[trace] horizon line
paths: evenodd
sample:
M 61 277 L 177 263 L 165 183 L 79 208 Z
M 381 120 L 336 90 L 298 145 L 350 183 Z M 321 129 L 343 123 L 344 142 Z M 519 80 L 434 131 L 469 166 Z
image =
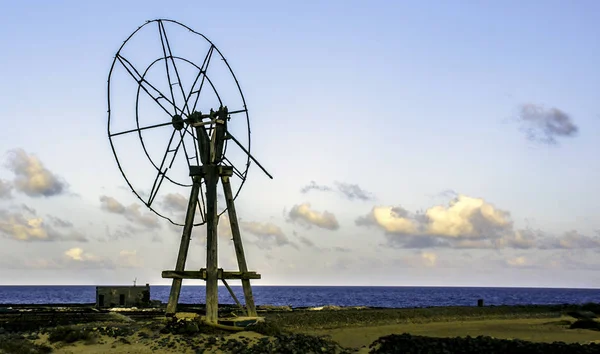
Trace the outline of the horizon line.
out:
M 522 289 L 566 289 L 589 290 L 600 290 L 600 287 L 575 287 L 553 286 L 494 286 L 484 285 L 480 286 L 474 285 L 339 285 L 327 285 L 319 284 L 315 285 L 307 284 L 252 284 L 252 287 L 359 287 L 382 288 L 491 288 Z M 15 287 L 19 286 L 26 287 L 65 286 L 83 286 L 87 287 L 108 286 L 134 286 L 133 284 L 105 283 L 101 284 L 0 284 L 0 287 Z M 144 287 L 148 284 L 150 287 L 155 286 L 171 286 L 171 284 L 163 284 L 141 283 L 134 285 L 137 287 Z M 205 287 L 205 284 L 183 284 L 182 287 Z M 234 284 L 230 284 L 231 287 L 240 287 L 243 285 Z M 219 284 L 219 287 L 226 287 L 222 284 Z

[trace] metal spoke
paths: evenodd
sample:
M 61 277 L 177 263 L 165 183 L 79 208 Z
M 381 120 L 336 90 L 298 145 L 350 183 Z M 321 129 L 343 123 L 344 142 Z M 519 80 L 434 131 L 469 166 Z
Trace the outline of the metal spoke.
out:
M 208 76 L 207 77 L 206 74 L 203 76 L 203 80 L 205 79 L 209 84 L 213 90 L 213 91 L 219 102 L 219 106 L 223 106 L 223 103 L 213 83 Z M 195 91 L 199 94 L 198 95 L 196 98 L 196 104 L 200 96 L 201 90 L 200 88 L 198 91 Z M 195 104 L 194 106 L 194 111 L 195 109 Z
M 111 134 L 108 136 L 112 137 L 129 133 L 134 132 L 142 131 L 143 130 L 155 128 L 165 126 L 174 124 L 171 122 L 165 122 L 167 123 L 162 123 L 154 125 L 129 130 L 120 132 L 118 133 Z
M 205 64 L 208 69 L 207 60 L 209 63 L 212 56 L 214 46 L 212 45 L 211 45 L 207 52 L 203 62 L 201 66 L 199 67 L 195 64 L 189 61 L 188 62 L 193 65 L 198 69 L 198 74 L 194 80 L 194 82 L 190 88 L 190 91 L 186 97 L 184 94 L 185 100 L 185 102 L 182 109 L 186 109 L 189 113 L 190 109 L 188 103 L 194 91 L 194 86 L 196 86 L 196 82 L 197 82 L 201 75 L 206 73 L 206 69 L 203 69 Z M 200 95 L 200 91 L 198 91 L 198 95 Z
M 244 113 L 247 112 L 247 109 L 241 109 L 243 110 L 229 111 L 228 113 L 229 115 L 234 114 Z
M 198 205 L 202 221 L 202 222 L 206 222 L 205 207 L 204 193 L 203 192 L 202 188 L 201 186 L 199 196 L 200 194 L 200 198 L 198 201 Z
M 177 153 L 182 144 L 185 146 L 183 142 L 183 134 L 174 150 L 170 150 L 171 146 L 176 131 L 174 129 L 170 139 L 166 150 L 160 165 L 158 169 L 158 173 L 153 185 L 148 202 L 147 201 L 147 206 L 150 206 L 158 193 L 159 188 L 166 175 L 167 170 L 172 167 L 173 164 L 177 155 Z M 169 167 L 166 168 L 164 172 L 162 170 L 164 166 L 167 156 L 168 152 L 174 152 L 173 156 L 169 164 Z M 158 185 L 156 185 L 158 179 L 162 174 L 162 176 Z
M 190 159 L 184 142 L 185 132 L 185 131 L 183 132 L 179 131 L 180 135 L 181 142 L 183 146 L 184 153 L 186 158 L 186 162 L 189 168 L 190 164 Z M 185 130 L 186 130 L 190 127 L 189 126 L 188 124 Z
M 193 143 L 194 145 L 194 149 L 196 160 L 196 165 L 200 165 L 199 157 L 199 150 L 196 137 L 195 134 L 195 129 L 191 129 L 189 133 L 191 134 Z
M 158 28 L 165 61 L 165 63 L 166 73 L 168 82 L 169 90 L 171 95 L 174 112 L 173 114 L 177 114 L 177 110 L 176 103 L 172 87 L 172 83 L 170 77 L 170 73 L 169 68 L 166 51 L 165 44 L 163 40 L 163 33 L 161 29 L 161 22 L 163 21 L 158 21 Z
M 165 171 L 162 171 L 168 154 L 171 150 L 170 151 L 171 144 L 175 135 L 176 130 L 173 130 L 166 150 L 160 165 L 158 169 L 158 173 L 154 181 L 153 185 L 149 194 L 149 198 L 146 204 L 148 206 L 152 205 L 151 204 L 158 192 L 157 183 L 158 182 L 159 187 L 164 179 L 167 169 L 166 167 Z M 159 183 L 159 178 L 161 179 Z M 162 174 L 162 179 L 161 177 Z M 156 194 L 155 192 L 156 189 Z
M 212 56 L 214 46 L 212 44 L 208 51 L 200 68 L 199 67 L 199 72 L 190 88 L 190 92 L 189 93 L 185 98 L 184 109 L 187 109 L 189 112 L 189 107 L 188 103 L 193 93 L 193 90 L 198 80 L 203 73 L 205 74 L 208 64 L 207 64 Z M 198 92 L 198 96 L 200 93 L 201 87 L 199 91 Z M 204 68 L 205 66 L 206 64 L 206 68 Z M 195 105 L 194 108 L 195 110 Z M 193 109 L 192 112 L 194 111 Z
M 174 103 L 169 100 L 166 96 L 155 87 L 142 76 L 128 60 L 119 54 L 116 57 L 123 66 L 127 71 L 134 79 L 138 84 L 169 116 L 173 115 L 157 100 L 162 99 L 167 101 L 171 105 L 175 107 Z M 159 97 L 155 97 L 142 83 L 146 83 L 151 89 L 158 93 Z
M 231 139 L 247 154 L 249 158 L 257 164 L 267 176 L 273 179 L 273 178 L 266 170 L 250 153 L 233 135 L 232 136 L 230 132 L 227 132 L 227 137 Z
M 167 35 L 163 22 L 159 20 L 159 32 L 162 27 L 161 43 L 163 37 L 164 37 L 163 52 L 165 48 L 164 44 L 166 44 L 166 48 L 169 53 L 169 57 L 171 61 L 178 83 L 178 85 L 181 91 L 182 99 L 186 100 L 185 99 L 185 95 L 183 87 L 181 80 L 174 58 L 169 41 Z M 190 115 L 189 107 L 186 112 Z M 185 105 L 182 110 L 182 111 L 186 109 Z M 166 60 L 166 53 L 165 55 L 165 62 Z M 175 101 L 174 97 L 173 99 L 174 103 Z M 170 85 L 171 88 L 171 82 Z
M 159 172 L 156 179 L 155 180 L 155 184 L 153 187 L 153 190 L 154 194 L 150 196 L 149 200 L 147 204 L 148 208 L 151 205 L 158 193 L 159 189 L 163 182 L 166 175 L 166 173 L 168 170 L 168 168 L 166 168 L 165 171 L 159 171 Z M 156 185 L 156 181 L 157 181 L 159 176 L 161 176 L 159 183 Z M 154 191 L 155 186 L 156 186 L 156 189 Z
M 183 133 L 180 130 L 180 137 L 181 137 L 176 149 L 176 154 L 179 148 L 179 147 L 183 145 L 185 152 L 185 143 L 183 137 L 187 131 L 189 127 L 189 125 L 187 125 Z M 169 168 L 171 168 L 174 162 L 174 158 L 173 158 L 170 164 Z M 186 157 L 187 159 L 187 155 L 186 153 Z M 189 168 L 189 164 L 188 162 L 188 166 Z
M 214 51 L 214 46 L 211 46 L 211 47 L 205 58 L 205 63 L 200 67 L 204 69 L 202 70 L 201 70 L 198 76 L 202 74 L 202 78 L 199 89 L 196 91 L 197 95 L 193 106 L 192 111 L 195 111 L 198 102 L 203 86 L 206 77 L 206 73 L 212 57 L 213 49 Z M 190 95 L 188 99 L 192 97 L 191 96 L 193 92 L 193 87 L 192 85 L 192 90 L 190 91 Z

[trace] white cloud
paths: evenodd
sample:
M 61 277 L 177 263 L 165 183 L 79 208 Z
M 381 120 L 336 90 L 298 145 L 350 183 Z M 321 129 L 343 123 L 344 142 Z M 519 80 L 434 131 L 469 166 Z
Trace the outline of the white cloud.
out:
M 401 260 L 401 262 L 409 266 L 414 267 L 434 267 L 437 265 L 438 255 L 432 252 L 419 252 L 419 253 L 403 257 Z
M 64 253 L 64 255 L 70 260 L 76 261 L 79 262 L 97 262 L 101 260 L 101 258 L 93 254 L 86 252 L 81 248 L 77 247 L 76 247 L 68 249 Z
M 136 268 L 143 267 L 143 262 L 135 250 L 122 250 L 114 257 L 103 257 L 79 247 L 72 247 L 62 252 L 60 256 L 56 257 L 40 258 L 28 258 L 21 260 L 12 265 L 14 268 L 29 269 L 105 269 Z
M 12 196 L 11 192 L 12 192 L 13 187 L 10 183 L 9 181 L 4 180 L 0 179 L 0 199 L 10 199 Z
M 337 188 L 337 192 L 347 199 L 352 201 L 355 200 L 360 200 L 365 201 L 374 200 L 375 198 L 373 194 L 365 190 L 358 185 L 349 183 L 335 181 L 334 183 Z M 300 192 L 305 194 L 311 191 L 334 192 L 334 188 L 326 185 L 318 185 L 315 181 L 311 181 L 309 184 L 301 188 Z
M 241 222 L 240 225 L 243 230 L 259 238 L 259 242 L 255 243 L 262 248 L 269 248 L 273 246 L 281 246 L 290 245 L 294 247 L 298 246 L 289 240 L 280 227 L 272 223 L 246 222 Z
M 484 238 L 489 234 L 498 230 L 502 231 L 512 226 L 509 213 L 498 209 L 481 199 L 460 195 L 451 201 L 448 206 L 438 205 L 430 208 L 422 215 L 411 215 L 402 208 L 386 206 L 374 207 L 369 215 L 357 219 L 356 224 L 361 225 L 375 224 L 390 234 L 411 235 L 431 235 L 449 238 L 466 238 L 477 239 Z
M 459 237 L 480 238 L 485 237 L 484 232 L 488 232 L 492 229 L 503 229 L 512 226 L 509 213 L 498 209 L 481 199 L 468 197 L 460 194 L 457 198 L 451 201 L 448 207 L 439 205 L 427 210 L 426 215 L 429 220 L 426 229 L 426 233 L 433 235 L 437 235 L 451 237 Z
M 117 265 L 122 268 L 138 268 L 143 267 L 144 263 L 142 259 L 138 255 L 136 250 L 121 250 L 118 257 L 117 261 Z
M 230 220 L 227 214 L 224 214 L 219 217 L 218 223 L 218 227 L 217 232 L 219 237 L 230 240 L 232 239 L 233 235 L 232 233 Z M 206 226 L 200 226 L 205 229 L 206 229 Z
M 163 198 L 162 203 L 166 210 L 179 213 L 185 213 L 187 209 L 188 205 L 188 198 L 179 193 L 169 193 Z
M 357 218 L 356 223 L 358 225 L 376 225 L 383 229 L 385 232 L 393 234 L 415 234 L 419 233 L 419 225 L 418 221 L 408 217 L 407 216 L 403 209 L 396 207 L 390 207 L 382 206 L 380 207 L 374 207 L 368 215 Z
M 541 242 L 540 248 L 547 249 L 600 249 L 600 235 L 593 236 L 589 236 L 583 235 L 574 230 L 565 233 L 559 237 L 548 237 Z
M 121 214 L 125 213 L 126 209 L 124 205 L 123 205 L 114 198 L 112 197 L 105 196 L 101 196 L 100 198 L 100 202 L 102 203 L 101 207 L 105 210 L 109 212 L 117 214 Z
M 83 242 L 87 241 L 84 235 L 75 230 L 69 230 L 68 232 L 58 231 L 49 225 L 45 223 L 44 219 L 40 217 L 18 213 L 11 213 L 6 211 L 0 210 L 0 233 L 12 239 L 20 241 L 51 241 L 66 240 Z
M 516 267 L 523 267 L 528 265 L 529 263 L 526 257 L 522 256 L 518 256 L 518 257 L 511 258 L 506 260 L 506 263 L 511 266 Z
M 359 226 L 373 226 L 377 227 L 385 232 L 389 245 L 401 248 L 424 248 L 433 247 L 476 248 L 480 249 L 493 248 L 506 248 L 523 249 L 538 248 L 542 249 L 563 248 L 600 248 L 600 237 L 588 237 L 573 231 L 558 237 L 550 237 L 541 232 L 528 229 L 515 229 L 509 212 L 500 209 L 480 198 L 474 198 L 460 194 L 446 205 L 437 205 L 428 209 L 423 213 L 412 214 L 400 207 L 382 206 L 376 206 L 366 215 L 356 219 L 355 224 Z
M 435 266 L 437 261 L 437 256 L 435 253 L 429 252 L 424 252 L 421 254 L 421 258 L 426 266 Z
M 114 198 L 104 195 L 100 197 L 101 207 L 104 210 L 111 213 L 122 215 L 128 220 L 135 223 L 143 226 L 149 229 L 155 229 L 160 228 L 159 219 L 156 215 L 150 212 L 142 213 L 140 210 L 140 206 L 136 204 L 132 204 L 126 207 Z
M 61 194 L 65 191 L 67 187 L 66 183 L 46 168 L 36 156 L 27 154 L 23 149 L 16 149 L 9 152 L 9 157 L 7 167 L 15 174 L 15 178 L 13 182 L 15 188 L 19 191 L 24 193 L 29 196 L 34 197 L 44 196 L 47 197 Z
M 327 211 L 319 212 L 312 210 L 309 203 L 298 204 L 293 206 L 288 215 L 291 221 L 300 223 L 302 225 L 309 227 L 312 225 L 325 229 L 331 230 L 335 230 L 339 229 L 339 224 L 334 214 Z
M 506 247 L 508 248 L 527 249 L 532 248 L 537 246 L 536 242 L 540 237 L 540 233 L 528 229 L 523 230 L 516 230 L 511 232 L 507 232 L 503 237 L 496 240 L 494 240 L 494 245 L 498 248 L 502 248 Z

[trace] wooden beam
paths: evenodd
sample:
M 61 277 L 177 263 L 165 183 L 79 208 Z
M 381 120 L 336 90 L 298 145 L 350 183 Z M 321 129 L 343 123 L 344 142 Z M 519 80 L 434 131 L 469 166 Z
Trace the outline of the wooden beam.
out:
M 204 176 L 205 174 L 204 166 L 197 166 L 193 165 L 189 167 L 190 173 L 189 175 L 193 177 L 194 176 Z M 233 167 L 231 166 L 216 166 L 218 171 L 218 175 L 223 176 L 227 176 L 231 177 L 233 174 Z
M 185 279 L 198 279 L 207 280 L 207 272 L 204 268 L 199 271 L 188 271 L 166 270 L 162 272 L 162 278 Z M 218 279 L 257 279 L 261 279 L 261 275 L 251 271 L 247 272 L 231 271 L 225 271 L 219 270 L 217 275 Z
M 192 188 L 189 199 L 184 228 L 183 229 L 181 241 L 178 256 L 175 267 L 176 271 L 183 271 L 185 268 L 185 264 L 188 252 L 195 213 L 195 210 L 200 190 L 201 178 L 194 175 Z M 173 278 L 172 287 L 171 285 L 169 300 L 167 305 L 166 314 L 168 316 L 174 315 L 176 312 L 178 302 L 182 283 L 182 278 Z
M 235 251 L 240 273 L 246 273 L 248 270 L 243 247 L 240 230 L 234 203 L 231 185 L 228 176 L 221 176 L 221 179 L 225 195 L 226 202 L 230 223 L 233 239 Z M 242 283 L 244 295 L 248 316 L 257 316 L 255 304 L 249 278 L 243 278 Z
M 225 279 L 221 279 L 223 283 L 236 303 L 240 309 L 246 313 L 247 316 L 247 312 L 241 304 L 237 297 Z
M 218 223 L 217 200 L 217 185 L 219 177 L 216 165 L 203 165 L 205 173 L 206 203 L 207 239 L 206 274 L 206 321 L 210 323 L 218 323 L 218 273 L 218 237 L 217 233 Z M 211 143 L 211 155 L 214 150 L 214 145 Z

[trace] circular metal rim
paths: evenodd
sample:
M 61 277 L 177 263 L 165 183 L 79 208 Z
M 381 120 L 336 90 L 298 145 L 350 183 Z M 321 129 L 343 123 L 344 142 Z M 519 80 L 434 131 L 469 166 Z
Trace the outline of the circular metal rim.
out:
M 184 224 L 175 222 L 168 217 L 161 214 L 156 210 L 147 204 L 134 188 L 124 172 L 115 149 L 110 130 L 111 112 L 110 97 L 111 77 L 117 61 L 117 56 L 135 34 L 148 24 L 156 22 L 168 22 L 178 25 L 203 38 L 210 43 L 220 56 L 227 67 L 235 82 L 242 101 L 247 124 L 247 136 L 248 142 L 246 150 L 251 154 L 251 131 L 249 115 L 247 104 L 238 80 L 233 70 L 218 47 L 204 35 L 177 21 L 168 19 L 156 19 L 149 20 L 131 33 L 121 45 L 115 55 L 109 71 L 107 85 L 107 112 L 108 116 L 107 123 L 107 132 L 113 154 L 117 163 L 118 168 L 130 189 L 142 203 L 158 216 L 177 226 L 184 226 Z M 251 162 L 250 155 L 247 155 L 246 166 L 243 178 L 233 197 L 233 200 L 237 199 L 246 181 Z M 205 224 L 206 220 L 202 222 L 193 225 L 198 226 Z M 219 214 L 219 216 L 226 212 L 226 208 Z

